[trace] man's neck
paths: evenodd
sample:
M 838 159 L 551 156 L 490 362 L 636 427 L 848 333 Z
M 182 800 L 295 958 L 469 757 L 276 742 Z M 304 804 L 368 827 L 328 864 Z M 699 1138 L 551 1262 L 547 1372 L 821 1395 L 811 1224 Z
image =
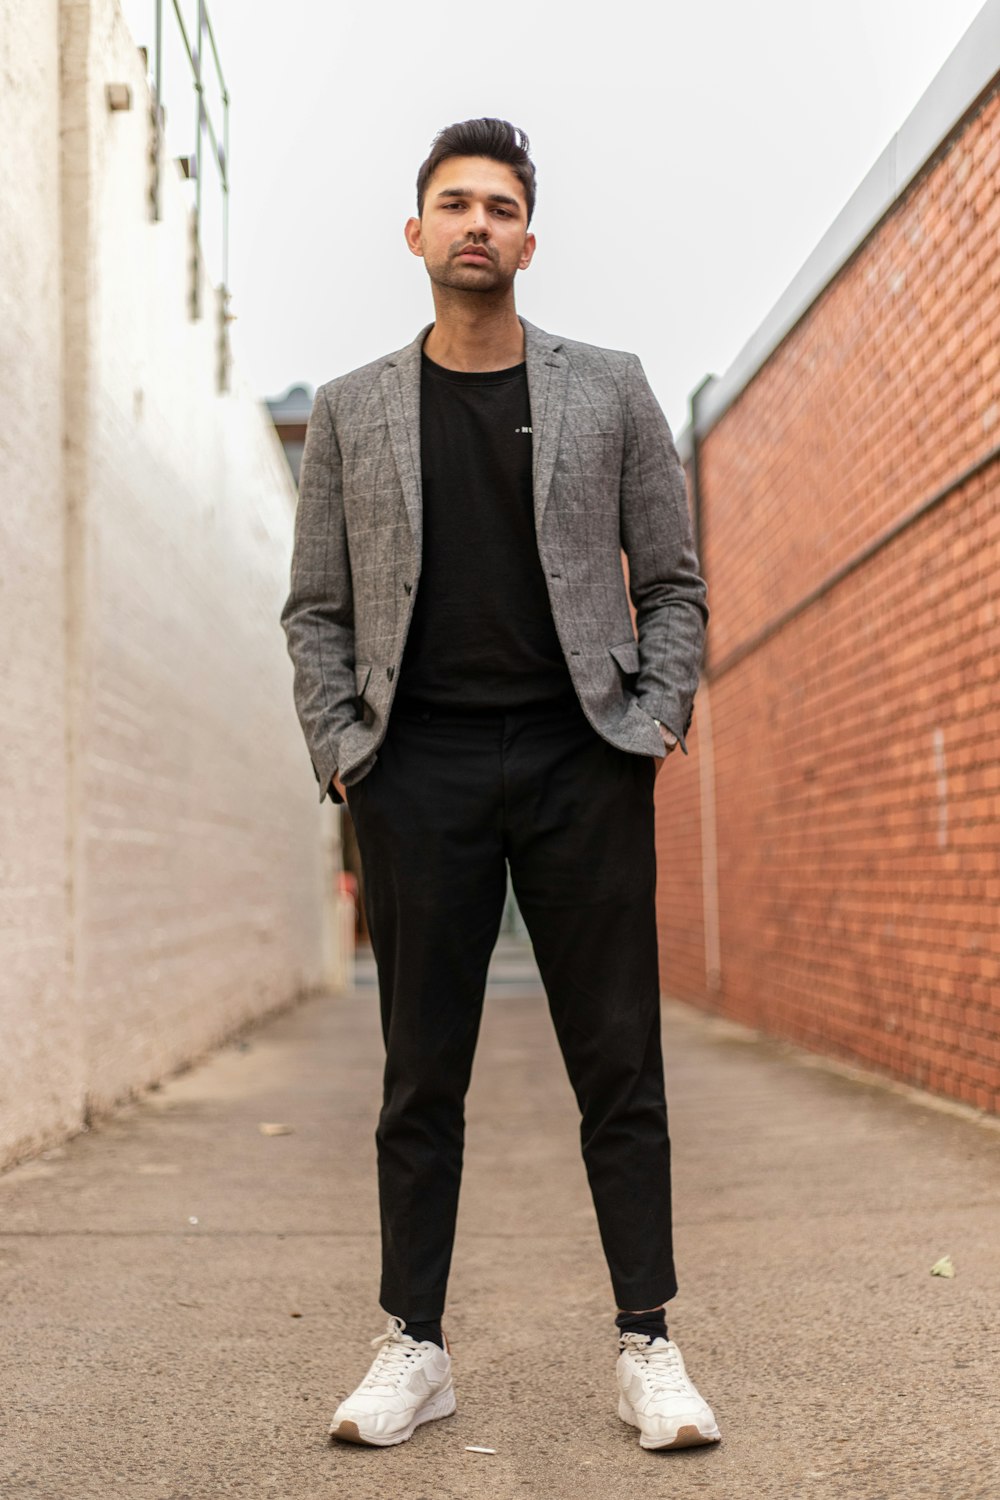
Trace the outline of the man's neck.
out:
M 506 296 L 501 303 L 493 303 L 487 295 L 457 298 L 441 295 L 435 287 L 435 304 L 436 320 L 422 346 L 429 359 L 448 369 L 467 372 L 483 372 L 510 368 L 524 360 L 524 331 L 516 313 L 512 297 Z

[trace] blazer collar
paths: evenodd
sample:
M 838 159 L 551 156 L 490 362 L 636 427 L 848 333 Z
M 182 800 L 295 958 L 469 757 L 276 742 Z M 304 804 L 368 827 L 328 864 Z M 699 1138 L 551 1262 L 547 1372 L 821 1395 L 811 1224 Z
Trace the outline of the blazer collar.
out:
M 525 357 L 533 433 L 533 493 L 536 530 L 540 530 L 555 465 L 565 406 L 568 361 L 562 349 L 563 341 L 519 317 L 525 334 Z M 411 343 L 387 358 L 380 377 L 387 412 L 390 440 L 415 541 L 420 546 L 422 535 L 422 504 L 420 450 L 420 378 L 422 345 L 433 324 L 426 324 Z

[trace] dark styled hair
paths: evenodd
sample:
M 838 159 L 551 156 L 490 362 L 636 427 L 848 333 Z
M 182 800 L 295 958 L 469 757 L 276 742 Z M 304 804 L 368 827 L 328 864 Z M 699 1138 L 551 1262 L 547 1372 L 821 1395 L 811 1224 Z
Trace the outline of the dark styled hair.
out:
M 439 131 L 432 142 L 430 153 L 419 169 L 417 177 L 417 198 L 418 216 L 422 215 L 427 185 L 431 177 L 441 163 L 453 157 L 464 156 L 486 157 L 511 167 L 523 188 L 526 201 L 528 224 L 534 212 L 536 192 L 536 171 L 529 155 L 530 143 L 524 131 L 505 120 L 487 117 L 455 123 Z

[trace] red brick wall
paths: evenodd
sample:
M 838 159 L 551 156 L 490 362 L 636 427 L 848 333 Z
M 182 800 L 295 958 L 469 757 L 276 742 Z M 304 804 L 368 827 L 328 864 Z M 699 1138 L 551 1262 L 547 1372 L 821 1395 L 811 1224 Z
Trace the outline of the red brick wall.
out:
M 805 598 L 842 566 L 1000 444 L 1000 94 L 994 94 L 843 269 L 703 441 L 703 561 L 712 609 L 705 681 L 696 707 L 689 759 L 665 769 L 658 782 L 661 943 L 664 989 L 781 1036 L 995 1112 L 1000 1106 L 1000 464 L 994 459 L 810 602 Z M 710 723 L 717 836 L 720 985 L 707 981 L 704 920 L 715 893 L 703 875 L 699 764 Z

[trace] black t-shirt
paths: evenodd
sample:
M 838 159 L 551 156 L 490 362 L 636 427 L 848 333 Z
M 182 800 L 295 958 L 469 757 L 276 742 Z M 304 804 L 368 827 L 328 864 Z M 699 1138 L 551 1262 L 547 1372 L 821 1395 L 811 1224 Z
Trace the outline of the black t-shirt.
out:
M 423 499 L 423 547 L 422 568 L 397 691 L 397 703 L 417 702 L 463 709 L 509 709 L 573 696 L 573 689 L 554 623 L 536 540 L 533 511 L 531 414 L 525 365 L 484 373 L 455 372 L 437 365 L 423 355 L 421 379 L 421 464 Z

